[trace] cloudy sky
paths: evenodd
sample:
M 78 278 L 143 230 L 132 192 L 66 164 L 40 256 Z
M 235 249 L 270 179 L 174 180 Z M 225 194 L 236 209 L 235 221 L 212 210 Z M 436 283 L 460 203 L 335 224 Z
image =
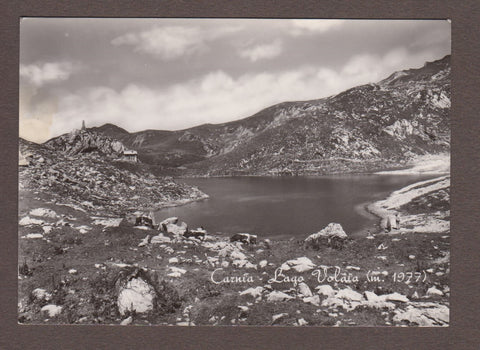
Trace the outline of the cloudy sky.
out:
M 450 23 L 442 20 L 286 20 L 259 19 L 83 19 L 61 18 L 24 18 L 20 27 L 20 136 L 35 142 L 41 142 L 81 126 L 81 121 L 85 120 L 87 127 L 113 123 L 132 132 L 148 129 L 178 130 L 206 123 L 220 123 L 247 117 L 266 107 L 279 102 L 314 99 L 331 95 L 360 84 L 379 81 L 397 70 L 420 67 L 427 61 L 439 59 L 450 53 Z

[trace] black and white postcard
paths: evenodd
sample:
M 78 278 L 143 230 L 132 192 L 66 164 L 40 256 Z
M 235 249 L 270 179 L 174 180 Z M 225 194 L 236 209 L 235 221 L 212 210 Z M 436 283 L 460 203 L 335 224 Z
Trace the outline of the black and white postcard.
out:
M 341 327 L 449 327 L 450 269 L 450 181 L 451 25 L 449 20 L 228 19 L 69 18 L 26 17 L 20 21 L 19 105 L 18 322 L 22 324 Z

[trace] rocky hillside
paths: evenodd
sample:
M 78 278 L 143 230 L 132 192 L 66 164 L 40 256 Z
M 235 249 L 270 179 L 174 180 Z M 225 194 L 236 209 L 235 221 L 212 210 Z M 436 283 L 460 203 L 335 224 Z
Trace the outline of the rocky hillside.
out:
M 139 163 L 131 163 L 120 160 L 118 154 L 125 146 L 120 142 L 98 134 L 86 131 L 78 132 L 64 135 L 41 145 L 20 139 L 19 157 L 22 161 L 19 171 L 19 182 L 20 190 L 33 190 L 40 194 L 45 193 L 53 197 L 54 202 L 63 203 L 82 209 L 95 209 L 98 213 L 105 212 L 112 214 L 124 214 L 129 211 L 142 210 L 195 200 L 206 196 L 196 188 L 174 182 L 171 178 L 159 178 L 150 173 L 146 167 Z
M 122 141 L 125 145 L 139 151 L 140 159 L 151 164 L 156 164 L 170 170 L 179 168 L 182 173 L 206 175 L 259 174 L 317 174 L 379 170 L 401 166 L 417 155 L 448 153 L 450 148 L 449 112 L 450 108 L 450 55 L 440 60 L 427 63 L 421 68 L 397 72 L 377 83 L 358 86 L 332 97 L 310 101 L 281 103 L 268 108 L 246 119 L 215 125 L 207 124 L 181 131 L 168 131 L 150 130 L 134 133 L 130 133 L 111 124 L 91 129 Z
M 118 156 L 127 148 L 119 141 L 100 133 L 75 130 L 70 133 L 62 135 L 51 140 L 47 141 L 45 145 L 54 151 L 59 151 L 65 154 L 74 155 L 81 153 L 89 153 L 95 151 L 108 156 Z

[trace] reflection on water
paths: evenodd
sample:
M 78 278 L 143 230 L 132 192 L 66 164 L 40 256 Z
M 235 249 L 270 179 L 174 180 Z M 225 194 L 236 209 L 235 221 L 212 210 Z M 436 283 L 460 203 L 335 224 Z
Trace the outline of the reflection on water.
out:
M 331 222 L 339 222 L 348 234 L 361 230 L 372 223 L 373 218 L 362 213 L 362 204 L 383 198 L 393 191 L 412 183 L 433 177 L 422 175 L 346 175 L 344 176 L 310 177 L 244 177 L 183 179 L 177 180 L 196 186 L 209 195 L 209 199 L 188 204 L 184 206 L 162 209 L 155 214 L 158 221 L 171 216 L 177 216 L 191 227 L 204 226 L 209 232 L 230 234 L 240 232 L 256 233 L 262 237 L 288 238 L 294 236 L 301 238 L 318 231 Z

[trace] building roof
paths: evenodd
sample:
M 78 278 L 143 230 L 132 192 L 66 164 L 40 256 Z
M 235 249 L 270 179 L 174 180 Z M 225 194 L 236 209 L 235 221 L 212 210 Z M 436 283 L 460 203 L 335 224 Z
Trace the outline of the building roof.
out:
M 125 155 L 137 155 L 137 151 L 133 150 L 124 150 L 123 153 Z

